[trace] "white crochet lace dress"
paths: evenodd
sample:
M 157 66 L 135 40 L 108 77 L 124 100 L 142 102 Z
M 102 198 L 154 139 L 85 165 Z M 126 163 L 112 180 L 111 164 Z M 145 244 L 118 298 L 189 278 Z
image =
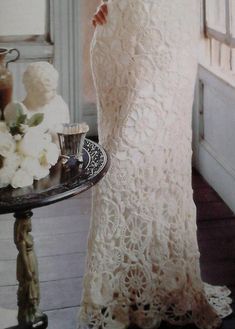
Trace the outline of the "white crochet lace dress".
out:
M 200 276 L 199 255 L 196 233 L 196 208 L 192 198 L 191 175 L 191 117 L 196 68 L 195 46 L 198 36 L 197 17 L 199 0 L 109 0 L 108 5 L 109 12 L 107 24 L 96 29 L 92 45 L 92 64 L 98 99 L 99 139 L 111 156 L 111 167 L 107 175 L 93 190 L 93 202 L 92 219 L 89 236 L 87 262 L 79 320 L 80 328 L 105 329 L 125 329 L 131 323 L 143 328 L 157 328 L 162 320 L 178 325 L 193 323 L 202 329 L 210 329 L 218 327 L 222 317 L 231 313 L 229 291 L 224 287 L 212 287 L 203 283 Z

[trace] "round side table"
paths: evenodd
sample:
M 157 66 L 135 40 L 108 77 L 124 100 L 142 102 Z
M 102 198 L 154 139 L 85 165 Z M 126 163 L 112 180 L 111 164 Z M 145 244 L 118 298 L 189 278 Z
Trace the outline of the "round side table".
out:
M 93 186 L 104 176 L 108 169 L 110 164 L 109 156 L 103 148 L 98 144 L 86 138 L 83 150 L 83 163 L 81 164 L 72 159 L 68 161 L 65 165 L 60 161 L 52 168 L 48 177 L 35 182 L 32 186 L 22 188 L 14 189 L 10 187 L 0 189 L 0 214 L 13 213 L 15 218 L 14 229 L 14 242 L 18 251 L 16 270 L 18 283 L 17 301 L 18 309 L 18 316 L 17 314 L 18 325 L 7 329 L 45 329 L 48 325 L 48 320 L 46 314 L 42 313 L 39 308 L 40 296 L 40 288 L 38 272 L 37 258 L 34 249 L 34 245 L 33 238 L 31 234 L 32 228 L 31 221 L 33 214 L 32 209 L 44 206 L 69 198 L 85 191 Z

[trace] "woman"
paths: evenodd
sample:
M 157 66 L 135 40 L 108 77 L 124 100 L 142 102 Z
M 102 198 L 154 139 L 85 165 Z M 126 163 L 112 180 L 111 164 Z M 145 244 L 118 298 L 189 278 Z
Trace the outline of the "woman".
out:
M 92 220 L 89 238 L 87 268 L 84 280 L 84 289 L 80 315 L 81 328 L 125 329 L 131 324 L 135 324 L 142 328 L 157 328 L 163 320 L 175 325 L 193 323 L 201 329 L 210 329 L 218 327 L 221 323 L 220 318 L 231 313 L 227 289 L 206 285 L 200 280 L 199 255 L 196 234 L 196 208 L 192 198 L 191 175 L 191 113 L 197 64 L 196 57 L 196 49 L 198 36 L 197 24 L 198 0 L 108 0 L 108 7 L 102 5 L 94 17 L 93 24 L 97 26 L 92 45 L 92 65 L 98 100 L 99 139 L 102 144 L 109 152 L 112 164 L 108 174 L 94 190 Z

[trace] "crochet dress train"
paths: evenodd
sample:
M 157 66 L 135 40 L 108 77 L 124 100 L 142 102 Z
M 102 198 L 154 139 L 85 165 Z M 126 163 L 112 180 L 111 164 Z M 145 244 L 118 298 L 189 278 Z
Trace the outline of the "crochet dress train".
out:
M 213 287 L 202 282 L 200 274 L 198 247 L 196 233 L 196 208 L 193 201 L 191 181 L 192 132 L 191 123 L 193 95 L 197 65 L 196 48 L 198 37 L 198 0 L 109 0 L 108 5 L 109 14 L 107 25 L 97 27 L 92 44 L 92 66 L 98 101 L 98 122 L 100 143 L 106 148 L 111 157 L 111 167 L 106 176 L 93 190 L 93 205 L 91 226 L 89 234 L 87 264 L 83 285 L 83 294 L 79 318 L 80 328 L 105 329 L 123 329 L 134 323 L 142 328 L 157 328 L 163 320 L 175 325 L 193 323 L 201 329 L 210 329 L 218 327 L 221 323 L 221 318 L 231 313 L 229 291 L 226 287 Z

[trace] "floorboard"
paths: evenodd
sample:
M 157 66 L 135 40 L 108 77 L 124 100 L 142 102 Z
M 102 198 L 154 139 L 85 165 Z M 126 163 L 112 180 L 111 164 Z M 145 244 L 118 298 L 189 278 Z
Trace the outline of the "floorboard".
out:
M 49 329 L 76 329 L 76 321 L 82 290 L 82 279 L 84 270 L 86 245 L 89 227 L 89 222 L 91 207 L 91 192 L 87 191 L 75 197 L 50 206 L 35 209 L 33 219 L 33 234 L 39 261 L 41 288 L 41 308 L 49 315 Z M 201 254 L 201 271 L 203 279 L 212 284 L 228 285 L 232 292 L 232 296 L 235 296 L 235 216 L 219 196 L 200 175 L 197 171 L 193 169 L 192 183 L 194 191 L 194 198 L 197 208 L 198 242 Z M 15 318 L 16 300 L 16 294 L 17 288 L 15 274 L 15 258 L 17 253 L 12 238 L 12 231 L 14 220 L 12 215 L 0 215 L 0 329 L 3 328 L 3 315 L 7 325 L 11 317 Z M 235 318 L 233 314 L 224 320 L 221 329 L 235 329 Z M 161 329 L 170 327 L 163 323 Z M 196 328 L 194 326 L 188 326 L 184 329 Z
M 209 185 L 197 171 L 193 168 L 192 180 L 192 184 L 194 191 L 194 200 L 197 207 L 197 225 L 198 229 L 197 233 L 198 237 L 198 242 L 201 255 L 200 259 L 201 269 L 201 274 L 204 281 L 216 285 L 226 285 L 232 292 L 231 297 L 235 298 L 235 217 L 234 213 L 229 208 L 220 197 Z M 235 317 L 234 313 L 222 321 L 223 323 L 220 329 L 235 329 Z M 233 302 L 232 306 L 235 311 L 235 306 Z
M 85 261 L 85 253 L 73 253 L 65 255 L 58 255 L 42 257 L 38 257 L 39 269 L 39 274 L 41 282 L 53 280 L 57 280 L 74 277 L 81 277 L 83 276 Z M 0 286 L 11 285 L 16 284 L 15 267 L 15 261 L 12 260 L 8 261 L 0 261 Z
M 80 277 L 78 278 L 72 278 L 57 280 L 53 281 L 41 282 L 41 308 L 45 311 L 78 306 L 80 301 L 81 296 L 82 278 Z M 1 305 L 2 308 L 11 309 L 16 309 L 17 305 L 16 300 L 17 285 L 13 286 L 8 286 L 0 287 Z
M 48 318 L 50 324 L 50 328 L 48 329 L 56 329 L 61 328 L 61 323 L 65 324 L 66 322 L 66 327 L 63 328 L 66 329 L 70 329 L 71 328 L 76 329 L 76 320 L 78 312 L 78 307 L 72 307 L 70 308 L 66 308 L 57 310 L 49 311 L 47 312 Z

